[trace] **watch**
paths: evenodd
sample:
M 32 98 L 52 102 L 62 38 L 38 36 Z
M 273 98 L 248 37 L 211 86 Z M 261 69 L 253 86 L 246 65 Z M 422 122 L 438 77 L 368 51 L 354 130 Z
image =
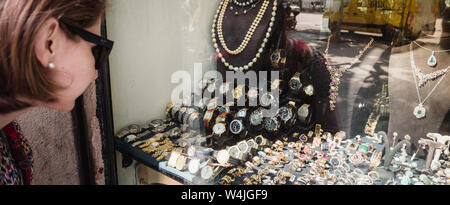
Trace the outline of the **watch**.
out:
M 242 121 L 243 120 L 238 119 L 234 119 L 230 124 L 230 131 L 232 134 L 239 135 L 244 129 L 244 125 Z
M 274 132 L 278 130 L 280 126 L 280 122 L 277 117 L 272 117 L 270 118 L 266 118 L 264 121 L 264 127 L 267 131 L 272 132 Z
M 218 152 L 216 158 L 217 162 L 222 165 L 227 164 L 229 160 L 230 155 L 229 154 L 227 150 L 222 150 Z
M 184 124 L 189 124 L 189 121 L 188 120 L 191 114 L 195 113 L 195 109 L 193 108 L 188 108 L 185 113 L 181 122 Z
M 245 118 L 247 115 L 248 108 L 242 108 L 244 109 L 240 109 L 237 113 L 236 111 L 235 118 Z
M 239 159 L 239 148 L 236 146 L 231 146 L 228 150 L 230 157 L 237 159 Z
M 176 116 L 181 108 L 181 105 L 177 104 L 171 109 L 170 117 L 171 115 L 171 119 L 175 120 L 176 118 Z
M 191 128 L 195 129 L 200 127 L 200 120 L 199 122 L 200 114 L 196 112 L 194 113 L 193 113 L 189 116 L 188 120 L 188 124 Z
M 296 92 L 300 91 L 300 90 L 303 85 L 301 82 L 301 77 L 300 79 L 301 74 L 298 72 L 296 73 L 295 73 L 293 77 L 290 80 L 288 84 L 289 84 L 290 91 L 291 90 Z
M 184 156 L 181 155 L 177 158 L 176 163 L 176 169 L 180 171 L 182 171 L 186 168 L 186 164 L 187 158 Z
M 268 107 L 276 102 L 276 100 L 272 93 L 268 92 L 265 92 L 261 97 L 260 101 L 261 106 L 266 107 Z
M 262 110 L 263 109 L 259 108 L 255 110 L 251 113 L 250 118 L 250 124 L 255 127 L 259 128 L 263 121 L 263 115 Z
M 221 136 L 226 132 L 226 124 L 224 123 L 218 123 L 214 125 L 213 128 L 213 132 L 215 135 L 220 137 Z
M 137 134 L 137 133 L 141 132 L 141 128 L 140 126 L 136 124 L 133 124 L 128 126 L 129 133 L 133 134 Z
M 215 121 L 216 125 L 218 123 L 228 123 L 230 119 L 232 114 L 229 112 L 223 112 L 225 113 L 220 113 L 222 114 L 218 115 Z
M 188 107 L 181 107 L 179 111 L 178 110 L 178 114 L 177 118 L 178 122 L 182 123 L 183 121 L 182 122 L 185 112 L 186 114 L 187 108 Z
M 304 104 L 297 110 L 297 114 L 299 121 L 305 124 L 309 124 L 309 123 L 311 119 L 311 113 L 310 111 L 311 109 L 309 104 Z
M 221 113 L 226 113 L 230 112 L 230 107 L 225 105 L 223 106 L 216 107 L 218 108 L 216 109 L 220 112 L 219 113 L 223 114 Z
M 270 57 L 271 61 L 273 67 L 277 69 L 280 68 L 281 65 L 285 65 L 286 63 L 286 61 L 287 53 L 285 49 L 275 49 L 277 50 L 273 51 Z
M 188 170 L 191 174 L 195 174 L 199 171 L 200 167 L 200 159 L 196 158 L 194 158 L 190 160 L 188 164 Z
M 201 178 L 206 181 L 212 180 L 211 179 L 213 175 L 213 168 L 211 166 L 208 165 L 204 166 L 201 170 Z
M 206 111 L 203 118 L 204 124 L 205 129 L 210 130 L 210 122 L 213 117 L 214 117 L 216 109 L 211 109 Z
M 167 166 L 174 168 L 176 167 L 176 164 L 178 157 L 182 154 L 178 151 L 174 151 L 172 152 L 171 153 L 171 154 L 167 163 Z
M 308 96 L 313 96 L 315 94 L 315 90 L 313 85 L 311 84 L 310 84 L 305 87 L 304 88 L 304 93 Z
M 166 109 L 165 114 L 168 118 L 172 119 L 172 116 L 168 114 L 172 114 L 171 113 L 172 108 L 175 106 L 175 103 L 171 102 L 167 105 Z
M 246 141 L 242 141 L 238 143 L 237 146 L 238 147 L 241 154 L 246 153 L 248 152 L 250 148 Z
M 248 144 L 250 149 L 253 149 L 251 148 L 256 149 L 258 148 L 258 144 L 256 143 L 254 139 L 250 139 L 247 141 L 247 145 Z
M 296 123 L 296 113 L 294 112 L 295 108 L 295 102 L 291 102 L 285 106 L 279 108 L 278 113 L 278 115 L 283 123 L 283 125 L 286 127 L 284 128 L 288 128 Z
M 263 135 L 259 135 L 255 137 L 255 141 L 258 146 L 263 146 L 267 145 L 267 139 L 262 136 Z

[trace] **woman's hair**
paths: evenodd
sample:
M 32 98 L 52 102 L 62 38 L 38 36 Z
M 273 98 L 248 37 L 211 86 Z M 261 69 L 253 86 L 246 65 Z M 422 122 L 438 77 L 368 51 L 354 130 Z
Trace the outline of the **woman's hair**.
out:
M 30 106 L 29 104 L 15 99 L 19 96 L 42 101 L 53 101 L 54 92 L 60 87 L 49 79 L 45 66 L 41 65 L 36 56 L 34 51 L 35 37 L 39 30 L 48 19 L 53 17 L 59 21 L 76 27 L 85 28 L 93 26 L 99 18 L 104 16 L 106 4 L 106 0 L 0 0 L 0 114 L 10 113 Z M 74 37 L 63 24 L 59 25 L 70 39 Z

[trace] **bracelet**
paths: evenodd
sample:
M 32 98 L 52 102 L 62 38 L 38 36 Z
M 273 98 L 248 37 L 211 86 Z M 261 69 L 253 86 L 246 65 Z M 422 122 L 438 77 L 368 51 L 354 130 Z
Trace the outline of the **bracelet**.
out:
M 368 176 L 374 181 L 377 181 L 380 177 L 378 172 L 374 171 L 370 171 L 367 175 Z

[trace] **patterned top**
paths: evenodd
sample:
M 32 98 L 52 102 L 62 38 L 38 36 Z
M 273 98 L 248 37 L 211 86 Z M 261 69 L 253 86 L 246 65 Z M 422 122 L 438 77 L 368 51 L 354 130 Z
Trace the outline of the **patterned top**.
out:
M 30 147 L 28 143 L 22 134 L 20 128 L 17 123 L 13 122 L 3 128 L 3 130 L 0 130 L 0 185 L 30 185 L 32 180 L 32 171 L 33 165 L 32 152 Z

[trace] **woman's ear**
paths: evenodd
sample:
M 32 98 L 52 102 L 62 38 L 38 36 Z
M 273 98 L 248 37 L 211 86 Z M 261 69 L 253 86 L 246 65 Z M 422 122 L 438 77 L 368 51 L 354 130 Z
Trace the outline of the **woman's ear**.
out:
M 61 35 L 58 33 L 62 31 L 60 28 L 59 23 L 56 19 L 52 17 L 44 22 L 43 26 L 39 29 L 35 38 L 34 44 L 34 51 L 36 56 L 38 60 L 44 67 L 49 68 L 49 67 L 53 68 L 55 67 L 50 64 L 54 62 L 53 61 L 60 45 Z

